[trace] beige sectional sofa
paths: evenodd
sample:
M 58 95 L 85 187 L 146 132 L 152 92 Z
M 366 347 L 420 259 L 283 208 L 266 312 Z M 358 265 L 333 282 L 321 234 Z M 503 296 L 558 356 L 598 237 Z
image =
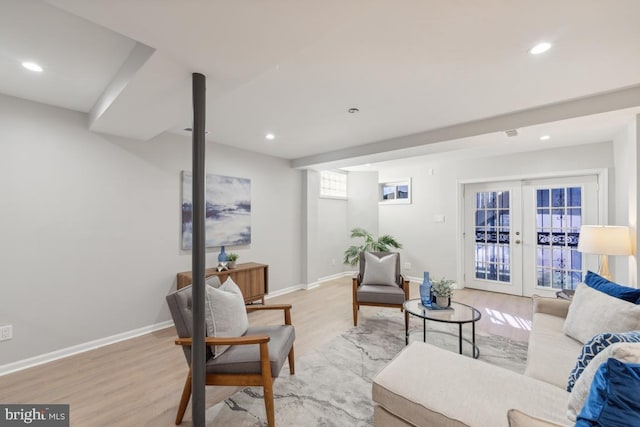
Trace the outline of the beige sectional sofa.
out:
M 516 425 L 519 416 L 521 425 L 534 426 L 561 425 L 573 425 L 567 417 L 567 405 L 570 394 L 565 389 L 569 375 L 582 348 L 582 343 L 564 334 L 563 327 L 570 305 L 570 301 L 548 298 L 534 297 L 533 327 L 530 336 L 526 371 L 523 375 L 474 359 L 447 351 L 425 343 L 414 342 L 397 355 L 374 379 L 373 391 L 375 425 L 381 427 L 410 426 L 509 426 L 507 414 L 509 410 L 516 409 L 527 415 L 511 411 L 512 425 Z M 538 418 L 550 421 L 554 424 L 533 420 Z

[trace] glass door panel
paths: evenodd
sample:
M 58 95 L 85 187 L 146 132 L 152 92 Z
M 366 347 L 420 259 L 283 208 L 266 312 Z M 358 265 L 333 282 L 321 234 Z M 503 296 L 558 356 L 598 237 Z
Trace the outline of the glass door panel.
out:
M 519 270 L 518 261 L 514 266 L 512 236 L 519 232 L 513 230 L 514 207 L 515 212 L 519 212 L 518 205 L 513 206 L 513 200 L 517 200 L 519 196 L 515 195 L 510 183 L 498 183 L 494 184 L 478 184 L 466 186 L 465 191 L 465 206 L 470 207 L 465 220 L 467 230 L 472 230 L 472 236 L 465 235 L 465 251 L 467 260 L 465 270 L 466 281 L 468 286 L 492 291 L 521 294 L 521 281 L 513 281 L 513 277 L 518 277 L 519 273 L 514 276 L 514 269 Z
M 598 224 L 598 202 L 597 175 L 575 177 L 544 179 L 524 182 L 523 189 L 523 271 L 524 295 L 529 296 L 535 294 L 546 296 L 554 296 L 557 291 L 564 288 L 573 289 L 581 282 L 586 269 L 594 267 L 585 263 L 585 258 L 577 249 L 581 224 Z M 526 215 L 531 212 L 531 216 Z

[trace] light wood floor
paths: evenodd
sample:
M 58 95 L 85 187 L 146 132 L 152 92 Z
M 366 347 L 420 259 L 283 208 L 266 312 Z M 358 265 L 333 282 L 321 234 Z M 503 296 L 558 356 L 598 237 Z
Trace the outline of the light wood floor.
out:
M 14 403 L 71 404 L 71 426 L 124 426 L 173 426 L 179 398 L 187 371 L 187 366 L 181 349 L 174 345 L 175 329 L 168 328 L 160 331 L 15 373 L 0 377 L 0 403 Z M 352 327 L 351 290 L 351 278 L 341 278 L 324 284 L 311 290 L 298 291 L 268 300 L 267 303 L 293 303 L 292 319 L 296 329 L 296 357 L 317 348 Z M 526 298 L 465 289 L 455 291 L 454 300 L 474 306 L 481 311 L 482 317 L 477 326 L 478 333 L 501 335 L 520 341 L 527 341 L 531 322 L 531 300 Z M 207 387 L 207 408 L 236 391 L 235 387 Z M 249 320 L 252 325 L 282 322 L 281 313 L 263 313 L 251 313 Z M 360 317 L 373 316 L 379 307 L 361 307 Z M 189 406 L 182 426 L 191 427 L 191 410 Z M 412 283 L 411 296 L 418 297 L 417 284 Z

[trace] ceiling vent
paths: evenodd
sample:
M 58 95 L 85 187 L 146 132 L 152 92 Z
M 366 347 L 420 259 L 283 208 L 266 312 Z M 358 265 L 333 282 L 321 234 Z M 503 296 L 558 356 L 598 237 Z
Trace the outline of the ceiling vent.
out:
M 514 137 L 518 135 L 518 133 L 516 129 L 512 129 L 510 130 L 506 130 L 505 133 L 508 137 Z

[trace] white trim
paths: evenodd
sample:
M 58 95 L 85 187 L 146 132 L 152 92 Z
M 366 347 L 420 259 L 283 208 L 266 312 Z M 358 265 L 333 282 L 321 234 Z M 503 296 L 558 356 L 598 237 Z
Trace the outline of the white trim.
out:
M 423 277 L 413 276 L 404 276 L 404 278 L 410 282 L 412 282 L 420 284 L 422 283 L 424 279 Z
M 173 326 L 173 321 L 168 320 L 162 322 L 107 337 L 72 346 L 26 359 L 10 363 L 0 366 L 0 376 L 8 374 L 29 368 L 88 351 L 150 333 Z
M 308 290 L 311 289 L 315 288 L 326 282 L 343 277 L 352 276 L 353 276 L 358 273 L 354 271 L 349 271 L 345 272 L 337 273 L 335 274 L 318 278 L 318 280 L 307 285 L 306 289 Z
M 266 300 L 279 296 L 293 292 L 299 290 L 303 290 L 307 288 L 305 284 L 299 284 L 290 287 L 271 292 L 268 293 L 270 294 L 265 295 L 265 300 Z
M 12 373 L 47 363 L 60 359 L 95 349 L 140 336 L 170 327 L 174 324 L 172 320 L 168 320 L 162 322 L 107 337 L 95 340 L 58 350 L 0 366 L 0 377 Z M 323 277 L 310 284 L 301 284 L 278 290 L 265 295 L 265 300 L 293 292 L 299 290 L 308 290 L 319 286 L 325 282 L 342 277 L 354 275 L 357 272 L 348 271 L 328 276 Z

